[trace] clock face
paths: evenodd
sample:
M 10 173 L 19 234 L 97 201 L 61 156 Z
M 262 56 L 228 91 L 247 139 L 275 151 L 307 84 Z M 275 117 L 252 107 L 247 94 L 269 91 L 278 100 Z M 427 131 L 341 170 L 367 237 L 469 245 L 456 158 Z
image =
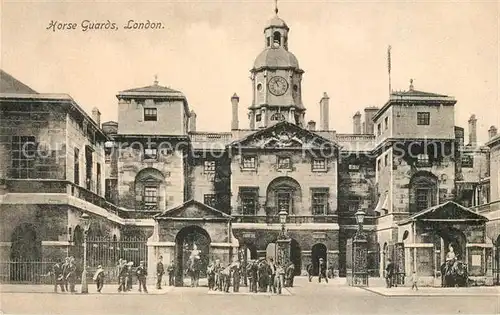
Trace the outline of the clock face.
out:
M 283 95 L 288 89 L 288 83 L 286 79 L 282 77 L 278 76 L 276 76 L 271 78 L 268 84 L 269 90 L 271 93 L 277 96 Z

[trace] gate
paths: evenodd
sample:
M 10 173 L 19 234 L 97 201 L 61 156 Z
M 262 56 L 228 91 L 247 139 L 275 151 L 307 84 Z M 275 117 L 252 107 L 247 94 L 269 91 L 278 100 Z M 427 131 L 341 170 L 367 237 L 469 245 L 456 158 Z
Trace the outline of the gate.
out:
M 394 274 L 394 283 L 396 286 L 399 285 L 404 285 L 405 281 L 405 262 L 404 243 L 400 242 L 402 243 L 396 243 L 394 246 L 393 253 L 394 269 L 395 267 Z
M 87 242 L 87 264 L 89 272 L 88 275 L 91 276 L 100 264 L 105 271 L 107 281 L 118 282 L 118 260 L 122 259 L 128 262 L 133 262 L 133 266 L 137 267 L 142 260 L 146 269 L 148 264 L 147 259 L 147 238 L 132 237 L 130 238 L 124 238 L 119 241 L 106 237 L 92 237 Z

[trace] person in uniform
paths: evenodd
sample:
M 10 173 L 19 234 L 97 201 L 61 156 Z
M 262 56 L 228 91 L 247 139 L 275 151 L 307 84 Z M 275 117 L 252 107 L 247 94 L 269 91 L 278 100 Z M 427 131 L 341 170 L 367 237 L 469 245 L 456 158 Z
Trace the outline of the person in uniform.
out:
M 322 258 L 320 258 L 319 261 L 319 275 L 318 282 L 321 283 L 321 279 L 324 278 L 326 282 L 327 283 L 328 283 L 327 272 L 327 266 L 325 260 Z
M 164 267 L 162 261 L 163 257 L 161 256 L 159 256 L 159 257 L 156 268 L 157 279 L 156 286 L 157 289 L 162 289 L 161 286 L 162 278 L 165 272 L 164 271 Z
M 67 268 L 67 272 L 66 279 L 69 285 L 69 290 L 71 293 L 75 293 L 76 292 L 75 288 L 77 275 L 76 274 L 76 267 L 73 256 L 69 258 L 69 263 Z
M 214 290 L 215 288 L 215 279 L 214 264 L 212 261 L 207 267 L 207 276 L 208 286 L 209 290 Z
M 172 260 L 167 268 L 167 270 L 169 278 L 169 286 L 174 286 L 175 278 L 175 265 L 174 260 Z
M 66 256 L 65 261 L 62 266 L 62 277 L 63 275 L 62 283 L 65 290 L 63 291 L 68 292 L 69 292 L 69 284 L 67 279 L 69 264 L 70 258 Z
M 394 264 L 393 264 L 391 259 L 389 257 L 388 261 L 385 272 L 386 272 L 386 277 L 385 275 L 386 280 L 386 284 L 387 288 L 391 288 L 392 286 L 392 281 L 394 270 Z
M 133 288 L 133 282 L 132 284 L 133 278 L 133 273 L 132 266 L 133 268 L 133 263 L 134 262 L 130 261 L 127 263 L 126 272 L 126 291 L 131 291 Z
M 262 258 L 258 266 L 258 274 L 259 292 L 267 292 L 268 283 L 269 279 L 269 273 L 268 266 L 265 260 L 265 258 Z
M 246 271 L 246 275 L 248 279 L 249 287 L 249 292 L 257 292 L 256 289 L 256 285 L 257 273 L 255 267 L 255 261 L 251 260 L 249 260 L 247 264 Z
M 284 268 L 280 265 L 277 265 L 276 269 L 275 284 L 276 289 L 278 294 L 282 294 L 282 290 L 284 286 L 284 282 L 285 272 Z
M 288 287 L 293 287 L 293 283 L 295 274 L 295 268 L 294 264 L 290 262 L 285 272 L 286 274 L 286 282 L 285 286 Z
M 54 282 L 54 292 L 57 293 L 58 291 L 58 286 L 60 286 L 61 292 L 65 292 L 65 289 L 63 283 L 63 272 L 62 265 L 58 262 L 57 262 L 53 265 L 52 269 L 52 273 Z
M 215 276 L 216 290 L 222 291 L 223 290 L 223 286 L 221 274 L 223 268 L 221 264 L 219 259 L 216 259 L 215 264 L 214 273 L 215 271 Z
M 138 283 L 139 288 L 139 292 L 142 292 L 143 289 L 145 293 L 149 293 L 148 292 L 146 285 L 147 271 L 145 267 L 144 268 L 144 263 L 142 260 L 136 270 L 136 274 L 139 284 Z
M 105 275 L 104 272 L 104 270 L 101 265 L 99 265 L 93 277 L 94 282 L 95 281 L 97 288 L 97 292 L 101 293 L 102 287 L 103 289 Z
M 305 270 L 307 270 L 308 278 L 309 282 L 311 282 L 313 277 L 313 264 L 311 263 L 307 265 L 307 269 Z
M 127 274 L 128 266 L 126 265 L 126 261 L 122 259 L 119 260 L 118 271 L 118 275 L 119 283 L 118 292 L 126 292 L 127 290 L 126 283 L 127 285 Z
M 237 261 L 233 264 L 232 271 L 233 290 L 233 292 L 239 292 L 240 280 L 240 263 L 241 262 Z
M 221 270 L 221 277 L 223 289 L 223 293 L 224 292 L 228 293 L 229 292 L 231 276 L 231 264 L 229 264 L 229 265 Z
M 269 292 L 277 293 L 276 292 L 275 280 L 276 274 L 276 266 L 274 263 L 273 258 L 270 258 L 269 261 Z

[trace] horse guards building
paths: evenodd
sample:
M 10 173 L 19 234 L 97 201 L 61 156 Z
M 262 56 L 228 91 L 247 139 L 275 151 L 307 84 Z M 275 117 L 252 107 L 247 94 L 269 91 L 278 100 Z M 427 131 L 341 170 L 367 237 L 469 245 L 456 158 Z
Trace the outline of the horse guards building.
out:
M 387 259 L 392 258 L 402 282 L 415 270 L 426 285 L 438 285 L 440 268 L 452 245 L 457 258 L 467 263 L 470 279 L 477 285 L 500 284 L 500 136 L 493 125 L 489 130 L 489 140 L 483 147 L 477 143 L 477 118 L 473 115 L 469 119 L 467 143 L 463 128 L 455 126 L 454 111 L 457 101 L 451 96 L 419 91 L 411 85 L 407 91 L 392 92 L 385 104 L 353 113 L 353 134 L 339 134 L 329 125 L 329 112 L 336 110 L 326 93 L 320 98 L 320 122 L 306 121 L 301 84 L 303 73 L 297 58 L 288 50 L 289 26 L 276 15 L 264 27 L 263 50 L 257 57 L 250 72 L 253 97 L 248 103 L 249 129 L 239 129 L 239 97 L 235 94 L 227 101 L 232 113 L 231 131 L 225 132 L 197 132 L 195 115 L 183 93 L 159 84 L 157 80 L 151 85 L 122 91 L 117 93 L 118 121 L 102 122 L 97 107 L 88 115 L 69 95 L 39 93 L 2 71 L 0 102 L 0 270 L 2 282 L 35 281 L 36 273 L 43 274 L 36 266 L 55 262 L 71 255 L 82 265 L 84 230 L 81 220 L 83 212 L 91 216 L 87 251 L 91 270 L 100 263 L 111 271 L 119 258 L 146 261 L 153 278 L 160 254 L 165 264 L 175 261 L 180 286 L 188 250 L 196 246 L 205 262 L 215 259 L 228 263 L 239 257 L 242 261 L 275 255 L 275 244 L 281 228 L 277 214 L 282 210 L 287 211 L 287 235 L 291 238 L 290 258 L 300 275 L 312 261 L 316 274 L 318 258 L 323 257 L 334 276 L 346 276 L 346 245 L 356 232 L 357 226 L 354 214 L 361 209 L 366 213 L 363 228 L 368 240 L 368 270 L 371 277 L 382 277 Z M 22 274 L 20 264 L 25 264 L 31 275 Z

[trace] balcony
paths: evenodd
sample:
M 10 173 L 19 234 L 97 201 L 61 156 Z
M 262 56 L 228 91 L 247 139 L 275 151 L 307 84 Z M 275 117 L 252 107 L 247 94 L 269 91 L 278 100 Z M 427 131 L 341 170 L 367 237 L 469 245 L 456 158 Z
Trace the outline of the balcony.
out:
M 307 216 L 299 215 L 289 215 L 287 218 L 287 224 L 294 224 L 298 225 L 308 223 L 337 223 L 337 215 L 305 215 Z M 280 222 L 278 216 L 252 215 L 232 215 L 235 219 L 234 223 L 250 223 L 279 224 Z

